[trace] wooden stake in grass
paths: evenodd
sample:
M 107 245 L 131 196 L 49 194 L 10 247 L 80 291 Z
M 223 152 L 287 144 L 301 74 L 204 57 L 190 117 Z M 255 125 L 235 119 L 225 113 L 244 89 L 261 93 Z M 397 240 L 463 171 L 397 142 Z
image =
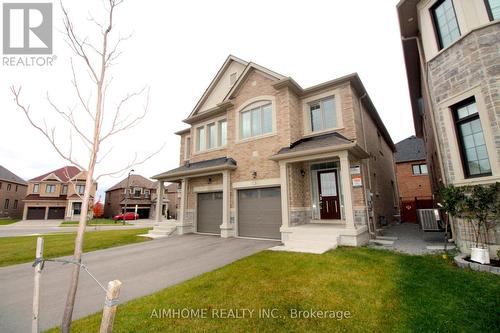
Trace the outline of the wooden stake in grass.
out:
M 122 283 L 118 280 L 114 280 L 109 282 L 108 284 L 105 303 L 103 311 L 103 314 L 100 329 L 100 333 L 111 333 L 113 329 L 113 324 L 116 312 L 117 307 L 117 303 Z
M 38 333 L 39 331 L 38 321 L 39 317 L 39 306 L 40 286 L 40 282 L 42 267 L 43 262 L 38 262 L 35 268 L 34 279 L 33 302 L 32 330 L 32 333 Z M 42 237 L 38 237 L 37 240 L 36 255 L 36 259 L 42 258 L 43 256 L 44 239 Z

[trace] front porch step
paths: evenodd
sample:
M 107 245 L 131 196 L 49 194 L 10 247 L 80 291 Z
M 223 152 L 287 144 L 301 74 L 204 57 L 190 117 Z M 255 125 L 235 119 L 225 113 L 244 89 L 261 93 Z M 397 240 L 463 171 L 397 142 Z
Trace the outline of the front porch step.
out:
M 163 223 L 154 226 L 153 229 L 148 231 L 148 234 L 139 235 L 139 236 L 146 237 L 154 239 L 161 238 L 165 238 L 169 236 L 176 231 L 177 227 L 175 225 Z
M 373 244 L 380 245 L 384 245 L 389 246 L 394 244 L 394 242 L 393 240 L 379 239 L 379 237 L 375 238 L 377 239 L 370 239 L 369 242 Z
M 398 240 L 398 237 L 388 236 L 376 236 L 376 239 L 385 240 L 389 240 L 394 241 Z
M 283 245 L 277 246 L 269 249 L 275 251 L 283 251 L 296 252 L 318 254 L 322 254 L 337 247 L 337 243 L 328 242 L 322 241 L 295 240 L 289 240 Z

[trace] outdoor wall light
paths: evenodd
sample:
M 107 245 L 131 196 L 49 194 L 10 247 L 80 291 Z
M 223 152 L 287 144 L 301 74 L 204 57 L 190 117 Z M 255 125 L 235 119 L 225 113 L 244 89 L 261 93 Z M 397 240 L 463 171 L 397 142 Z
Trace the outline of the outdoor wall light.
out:
M 305 177 L 306 172 L 304 171 L 306 170 L 302 169 L 300 171 L 301 176 L 304 177 Z
M 208 178 L 208 184 L 211 184 L 212 182 L 212 178 Z
M 254 171 L 252 173 L 252 177 L 254 180 L 257 176 L 257 173 L 258 172 Z

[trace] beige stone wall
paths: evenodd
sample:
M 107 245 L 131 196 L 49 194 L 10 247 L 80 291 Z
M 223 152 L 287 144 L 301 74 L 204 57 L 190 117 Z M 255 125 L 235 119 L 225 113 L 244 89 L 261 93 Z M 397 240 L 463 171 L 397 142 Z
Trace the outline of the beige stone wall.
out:
M 188 185 L 187 200 L 186 207 L 189 209 L 196 209 L 196 195 L 195 188 L 198 187 L 209 186 L 222 185 L 222 174 L 213 174 L 215 175 L 201 176 L 203 177 L 190 178 L 188 181 Z M 209 183 L 209 178 L 211 180 Z
M 500 22 L 475 31 L 447 49 L 437 57 L 429 62 L 429 83 L 432 94 L 431 98 L 441 152 L 445 177 L 448 183 L 462 184 L 472 182 L 488 183 L 500 180 L 500 112 L 500 68 L 497 63 L 500 56 L 498 44 L 500 40 Z M 473 179 L 465 179 L 453 121 L 451 106 L 472 96 L 475 98 L 478 108 L 492 170 L 492 176 Z

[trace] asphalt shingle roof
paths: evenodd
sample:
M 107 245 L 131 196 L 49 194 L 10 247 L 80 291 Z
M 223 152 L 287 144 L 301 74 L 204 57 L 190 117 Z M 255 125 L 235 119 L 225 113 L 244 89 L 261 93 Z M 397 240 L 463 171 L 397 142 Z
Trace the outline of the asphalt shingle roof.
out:
M 396 163 L 407 162 L 407 161 L 426 160 L 426 154 L 425 145 L 423 140 L 414 136 L 410 136 L 410 137 L 406 139 L 401 141 L 394 146 L 396 146 L 395 159 Z
M 293 143 L 288 147 L 283 148 L 277 153 L 278 155 L 301 151 L 305 151 L 318 148 L 336 146 L 348 144 L 353 142 L 340 134 L 336 132 L 333 133 L 331 133 L 313 137 L 301 139 Z
M 67 166 L 60 168 L 34 178 L 29 181 L 40 181 L 47 177 L 48 175 L 53 174 L 57 177 L 63 182 L 67 182 L 80 173 L 81 171 L 78 167 L 74 166 Z
M 138 187 L 150 189 L 155 189 L 156 187 L 155 182 L 152 181 L 140 175 L 139 175 L 134 174 L 130 175 L 130 181 L 129 186 L 132 187 Z M 107 190 L 106 192 L 111 191 L 118 189 L 123 189 L 127 187 L 128 177 L 125 177 L 125 178 Z
M 196 170 L 201 170 L 207 168 L 221 166 L 225 165 L 232 166 L 236 166 L 237 164 L 235 160 L 229 157 L 223 157 L 219 158 L 191 163 L 187 163 L 177 168 L 170 170 L 159 175 L 154 176 L 153 178 L 158 178 L 165 177 L 172 174 L 176 174 L 180 172 L 184 172 Z
M 2 180 L 19 184 L 23 185 L 27 185 L 27 182 L 20 177 L 10 171 L 4 167 L 0 165 L 0 180 Z

